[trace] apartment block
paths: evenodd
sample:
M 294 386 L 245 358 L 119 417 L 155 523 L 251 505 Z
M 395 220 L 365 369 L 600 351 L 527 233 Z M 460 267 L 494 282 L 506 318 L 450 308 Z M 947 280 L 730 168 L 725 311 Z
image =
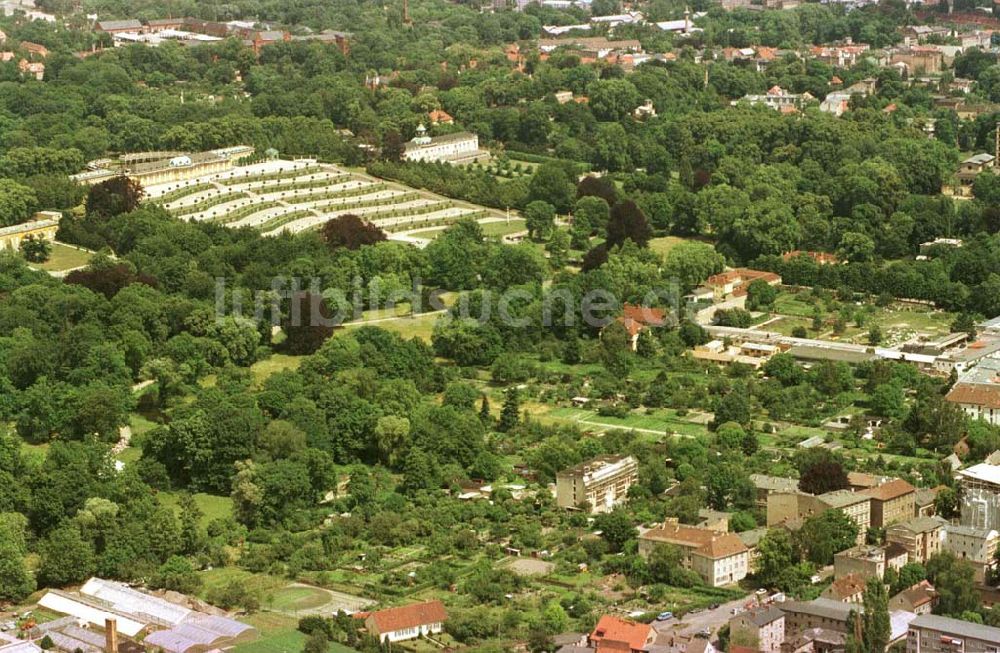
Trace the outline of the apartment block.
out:
M 556 486 L 557 504 L 563 508 L 575 508 L 585 503 L 589 505 L 592 513 L 610 512 L 615 506 L 625 501 L 629 487 L 638 480 L 638 463 L 633 457 L 605 455 L 589 460 L 557 473 Z

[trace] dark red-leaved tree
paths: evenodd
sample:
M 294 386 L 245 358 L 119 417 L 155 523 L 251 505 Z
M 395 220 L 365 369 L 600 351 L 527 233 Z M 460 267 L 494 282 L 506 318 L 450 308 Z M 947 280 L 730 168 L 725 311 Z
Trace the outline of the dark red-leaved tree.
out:
M 116 295 L 120 290 L 133 283 L 141 283 L 153 287 L 157 287 L 157 281 L 153 276 L 142 274 L 137 274 L 127 265 L 122 263 L 96 268 L 88 268 L 72 271 L 64 278 L 64 282 L 83 286 L 110 299 Z
M 612 207 L 607 228 L 607 236 L 606 243 L 609 248 L 622 244 L 628 238 L 641 247 L 645 247 L 652 235 L 650 224 L 641 209 L 632 200 L 623 200 Z
M 605 177 L 598 177 L 589 175 L 580 180 L 577 186 L 577 197 L 592 196 L 598 197 L 604 200 L 610 206 L 614 206 L 617 201 L 618 194 L 614 183 L 609 179 Z
M 87 214 L 107 218 L 132 211 L 136 209 L 144 196 L 144 191 L 140 183 L 124 175 L 120 175 L 93 186 L 88 193 L 85 204 Z
M 328 322 L 333 316 L 322 296 L 302 291 L 292 296 L 288 315 L 281 326 L 287 338 L 281 347 L 290 355 L 308 355 L 316 352 L 326 339 L 332 335 L 335 327 Z
M 373 224 L 365 221 L 353 214 L 343 214 L 326 222 L 321 231 L 322 237 L 331 249 L 344 248 L 355 250 L 363 246 L 372 244 L 386 240 L 386 234 L 379 228 Z

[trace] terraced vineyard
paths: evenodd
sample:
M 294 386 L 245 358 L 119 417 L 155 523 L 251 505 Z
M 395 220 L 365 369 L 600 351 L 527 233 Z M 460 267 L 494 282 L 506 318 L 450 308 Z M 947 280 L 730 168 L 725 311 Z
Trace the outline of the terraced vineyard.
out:
M 405 232 L 444 226 L 463 218 L 496 219 L 497 213 L 483 208 L 439 197 L 425 191 L 414 189 L 309 160 L 299 161 L 274 161 L 237 168 L 229 172 L 181 182 L 147 187 L 147 200 L 159 204 L 176 216 L 192 221 L 210 221 L 236 228 L 250 227 L 269 235 L 316 229 L 330 219 L 348 213 L 358 215 L 389 232 L 396 232 L 400 239 L 420 245 L 428 240 L 409 236 Z

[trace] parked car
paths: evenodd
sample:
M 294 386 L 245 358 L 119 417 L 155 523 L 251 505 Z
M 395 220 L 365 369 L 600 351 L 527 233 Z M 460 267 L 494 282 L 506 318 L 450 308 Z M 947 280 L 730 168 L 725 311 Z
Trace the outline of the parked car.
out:
M 664 611 L 657 615 L 656 620 L 661 622 L 669 620 L 673 618 L 674 614 L 670 611 Z

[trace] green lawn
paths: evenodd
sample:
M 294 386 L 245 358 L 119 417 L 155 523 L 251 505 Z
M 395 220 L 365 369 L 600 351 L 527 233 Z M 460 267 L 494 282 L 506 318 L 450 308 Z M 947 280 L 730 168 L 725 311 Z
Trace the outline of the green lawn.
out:
M 814 304 L 809 300 L 805 299 L 801 293 L 780 293 L 775 301 L 774 310 L 777 314 L 812 318 L 814 309 Z
M 675 411 L 666 409 L 654 411 L 650 414 L 639 412 L 630 413 L 625 417 L 602 416 L 595 411 L 564 407 L 554 408 L 547 410 L 543 407 L 538 410 L 538 416 L 543 416 L 551 419 L 579 424 L 582 428 L 597 427 L 628 429 L 637 429 L 687 436 L 700 436 L 707 432 L 705 426 L 685 418 L 677 416 Z
M 511 218 L 510 222 L 503 221 L 483 223 L 481 227 L 484 234 L 489 237 L 499 237 L 526 230 L 526 222 L 520 218 Z M 411 232 L 413 236 L 426 239 L 434 239 L 446 230 L 449 226 L 445 225 Z
M 483 232 L 486 236 L 491 236 L 498 237 L 526 230 L 526 224 L 525 220 L 518 218 L 511 218 L 509 223 L 505 221 L 499 222 L 493 222 L 485 223 L 481 225 Z
M 686 239 L 673 236 L 667 236 L 665 237 L 655 238 L 650 240 L 648 244 L 650 249 L 661 256 L 665 256 L 677 245 L 686 241 Z
M 56 272 L 69 270 L 87 265 L 93 253 L 91 252 L 83 251 L 57 242 L 53 243 L 51 254 L 49 260 L 44 263 L 38 264 L 30 264 L 34 268 L 52 272 Z
M 262 599 L 288 585 L 288 580 L 264 574 L 257 574 L 235 567 L 217 567 L 200 573 L 203 582 L 202 593 L 207 594 L 211 589 L 223 587 L 233 581 L 243 581 L 251 592 L 257 592 Z
M 199 493 L 195 493 L 194 498 L 196 504 L 203 514 L 201 524 L 206 525 L 213 520 L 232 516 L 233 508 L 231 498 Z M 164 505 L 178 510 L 178 494 L 171 492 L 160 492 L 157 496 Z
M 42 461 L 46 455 L 48 450 L 48 443 L 36 444 L 30 444 L 22 441 L 21 449 L 22 455 L 30 459 Z
M 269 377 L 278 372 L 297 369 L 304 359 L 302 356 L 293 356 L 281 354 L 273 354 L 266 359 L 259 361 L 251 366 L 251 371 L 254 377 L 255 383 L 259 386 Z
M 284 611 L 293 611 L 313 609 L 326 604 L 330 602 L 330 594 L 320 589 L 309 587 L 288 586 L 271 593 L 267 606 L 272 609 Z
M 398 334 L 405 338 L 417 337 L 429 343 L 435 322 L 441 316 L 437 314 L 431 314 L 414 317 L 405 317 L 398 319 L 379 322 L 372 325 Z M 363 323 L 354 323 L 345 325 L 348 328 L 363 326 Z

